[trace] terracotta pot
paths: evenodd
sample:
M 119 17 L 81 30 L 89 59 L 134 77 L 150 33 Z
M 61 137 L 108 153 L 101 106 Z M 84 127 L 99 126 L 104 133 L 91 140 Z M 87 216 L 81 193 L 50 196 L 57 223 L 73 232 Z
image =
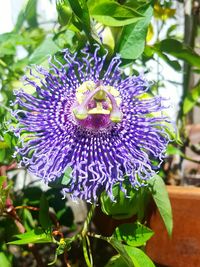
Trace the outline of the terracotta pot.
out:
M 150 258 L 162 266 L 173 267 L 196 267 L 200 266 L 200 188 L 191 187 L 173 186 L 168 186 L 168 190 L 172 206 L 173 213 L 173 217 L 174 225 L 172 237 L 170 238 L 167 233 L 164 224 L 157 210 L 151 217 L 149 224 L 151 229 L 155 230 L 155 234 L 147 244 L 146 251 Z

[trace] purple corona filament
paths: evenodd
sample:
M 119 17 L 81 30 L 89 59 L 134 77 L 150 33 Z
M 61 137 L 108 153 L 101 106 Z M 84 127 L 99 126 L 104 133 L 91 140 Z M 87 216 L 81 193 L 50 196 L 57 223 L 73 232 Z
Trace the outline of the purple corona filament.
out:
M 21 90 L 16 92 L 16 100 L 12 105 L 18 105 L 18 109 L 12 112 L 18 123 L 17 127 L 13 129 L 16 135 L 20 137 L 20 143 L 15 152 L 21 156 L 21 165 L 28 168 L 30 172 L 43 179 L 46 183 L 54 182 L 70 169 L 69 183 L 63 187 L 63 192 L 70 194 L 72 198 L 79 198 L 96 203 L 101 192 L 106 190 L 112 199 L 112 187 L 117 183 L 123 188 L 123 182 L 126 176 L 134 189 L 145 185 L 147 180 L 155 174 L 155 159 L 158 164 L 162 161 L 168 140 L 166 129 L 167 118 L 162 115 L 163 107 L 160 96 L 142 99 L 141 95 L 149 90 L 148 82 L 141 76 L 133 76 L 124 78 L 124 74 L 119 67 L 121 61 L 118 56 L 114 57 L 106 68 L 106 55 L 100 57 L 98 45 L 93 53 L 83 50 L 79 56 L 72 54 L 67 50 L 63 52 L 66 63 L 62 64 L 55 58 L 49 62 L 51 70 L 46 70 L 41 67 L 36 67 L 37 75 L 30 69 L 30 77 L 24 77 L 27 84 L 33 86 L 36 92 L 33 96 Z M 156 112 L 157 116 L 151 114 Z

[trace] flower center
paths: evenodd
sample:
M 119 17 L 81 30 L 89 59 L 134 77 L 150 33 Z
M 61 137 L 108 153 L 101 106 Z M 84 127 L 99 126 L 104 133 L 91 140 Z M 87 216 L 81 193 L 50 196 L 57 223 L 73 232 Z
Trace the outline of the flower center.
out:
M 122 113 L 119 108 L 121 101 L 121 99 L 118 91 L 115 87 L 104 85 L 100 80 L 97 84 L 92 81 L 86 81 L 77 88 L 76 93 L 76 98 L 77 102 L 73 108 L 73 112 L 75 117 L 80 124 L 88 128 L 93 128 L 97 129 L 107 127 L 111 122 L 115 123 L 119 123 L 122 119 Z

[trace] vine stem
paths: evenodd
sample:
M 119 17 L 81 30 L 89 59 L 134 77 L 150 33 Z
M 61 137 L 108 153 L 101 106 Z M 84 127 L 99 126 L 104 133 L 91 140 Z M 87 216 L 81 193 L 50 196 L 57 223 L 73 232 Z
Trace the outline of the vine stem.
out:
M 88 267 L 93 267 L 93 261 L 91 252 L 90 243 L 88 236 L 86 236 L 82 239 L 83 245 L 83 252 L 85 260 L 86 263 Z
M 86 263 L 88 267 L 93 267 L 93 259 L 91 251 L 90 242 L 88 235 L 88 229 L 94 213 L 95 207 L 95 205 L 93 204 L 90 209 L 87 215 L 87 217 L 84 223 L 81 233 L 82 242 L 83 248 L 83 252 L 85 260 Z
M 87 215 L 87 217 L 84 223 L 83 228 L 81 232 L 81 236 L 84 238 L 86 235 L 88 231 L 89 225 L 92 219 L 95 209 L 95 207 L 96 207 L 93 203 Z
M 90 232 L 87 232 L 87 235 L 94 238 L 100 239 L 105 241 L 110 242 L 112 238 L 111 237 L 107 237 L 94 233 Z

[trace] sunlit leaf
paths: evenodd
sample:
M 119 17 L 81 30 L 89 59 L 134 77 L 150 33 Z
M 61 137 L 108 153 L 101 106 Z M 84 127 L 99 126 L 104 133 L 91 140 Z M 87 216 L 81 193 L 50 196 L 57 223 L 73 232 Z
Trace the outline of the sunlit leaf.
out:
M 37 17 L 37 4 L 38 0 L 29 0 L 29 1 L 26 7 L 25 12 L 26 19 L 30 27 L 36 27 L 38 26 Z
M 139 223 L 126 223 L 128 224 L 123 224 L 117 227 L 114 233 L 114 236 L 117 240 L 125 242 L 127 245 L 134 246 L 141 246 L 145 244 L 153 235 L 154 233 L 152 230 L 145 226 Z
M 170 235 L 172 234 L 173 224 L 172 214 L 172 210 L 168 193 L 166 187 L 166 186 L 163 180 L 160 176 L 156 175 L 148 181 L 150 192 L 151 190 L 152 196 L 153 198 L 159 211 L 162 218 L 166 227 L 168 234 Z
M 23 209 L 23 214 L 22 212 L 23 219 L 23 223 L 26 230 L 27 231 L 31 231 L 35 226 L 35 222 L 31 213 L 30 210 L 26 209 Z
M 57 1 L 56 3 L 56 7 L 58 14 L 58 22 L 59 22 L 61 26 L 65 26 L 66 25 L 70 22 L 72 15 L 72 11 L 69 5 L 69 2 L 66 0 L 62 1 Z
M 179 155 L 184 156 L 183 152 L 178 148 L 174 146 L 171 144 L 170 143 L 167 147 L 166 152 L 167 155 Z
M 126 252 L 132 260 L 134 264 L 135 267 L 155 267 L 155 266 L 151 259 L 140 249 L 134 247 L 124 246 Z
M 44 230 L 38 229 L 34 229 L 34 230 L 26 232 L 27 233 L 16 235 L 15 237 L 19 239 L 14 241 L 8 242 L 8 244 L 19 245 L 23 245 L 33 243 L 48 243 L 52 242 L 52 238 L 50 234 L 43 231 Z
M 110 243 L 121 256 L 124 261 L 127 265 L 127 266 L 131 267 L 135 267 L 133 261 L 126 251 L 125 249 L 125 245 L 121 244 L 121 242 L 120 242 L 116 239 L 112 239 L 111 238 Z
M 50 38 L 46 38 L 34 51 L 29 58 L 29 64 L 39 64 L 41 63 L 48 58 L 49 55 L 53 55 L 54 54 L 61 49 L 55 44 L 55 43 L 52 39 L 52 38 L 48 37 Z
M 21 29 L 25 21 L 27 21 L 30 26 L 33 27 L 37 27 L 38 23 L 37 22 L 37 0 L 26 0 L 18 16 L 16 24 L 14 30 L 15 32 L 19 32 Z
M 174 24 L 170 26 L 167 31 L 166 35 L 169 39 L 170 38 L 176 34 L 174 33 L 177 28 L 178 25 L 176 24 Z
M 147 32 L 148 26 L 150 22 L 152 15 L 153 9 L 151 5 L 147 5 L 145 10 L 140 11 L 142 12 L 143 11 L 144 18 L 138 21 L 133 24 L 125 26 L 122 31 L 120 41 L 118 47 L 118 51 L 120 54 L 122 58 L 129 59 L 135 59 L 139 57 L 142 53 L 144 51 Z
M 181 42 L 177 41 L 179 40 L 171 39 L 164 39 L 159 43 L 157 44 L 157 48 L 158 48 L 164 53 L 170 54 L 171 55 L 179 59 L 184 60 L 190 64 L 197 67 L 200 67 L 200 58 L 198 54 L 196 53 L 190 48 L 186 46 Z
M 5 267 L 12 267 L 12 263 L 11 258 L 12 260 L 11 253 L 10 256 L 8 252 L 0 252 L 0 266 Z
M 184 97 L 183 106 L 183 113 L 184 115 L 188 114 L 196 104 L 198 101 L 200 97 L 200 82 L 198 85 L 191 90 L 188 90 L 185 99 Z
M 88 6 L 89 6 L 89 10 L 92 17 L 99 22 L 100 22 L 105 25 L 110 26 L 117 27 L 127 25 L 135 22 L 141 19 L 143 16 L 135 10 L 128 7 L 124 6 L 121 5 L 116 2 L 108 0 L 104 0 L 102 1 L 89 1 Z
M 179 71 L 182 69 L 181 65 L 179 61 L 175 59 L 171 59 L 166 53 L 164 53 L 160 50 L 158 45 L 150 46 L 151 45 L 147 45 L 145 47 L 144 54 L 147 58 L 148 57 L 152 58 L 153 57 L 155 53 L 162 59 L 170 66 L 174 69 L 174 70 Z
M 142 250 L 137 248 L 124 245 L 117 241 L 112 239 L 110 242 L 112 246 L 116 249 L 121 256 L 124 261 L 127 265 L 129 267 L 155 267 L 154 263 L 151 260 Z M 126 266 L 125 264 L 124 266 Z
M 90 36 L 91 28 L 90 22 L 90 18 L 89 14 L 88 7 L 85 0 L 68 0 L 69 3 L 72 9 L 72 10 L 81 24 L 83 29 L 88 37 Z

